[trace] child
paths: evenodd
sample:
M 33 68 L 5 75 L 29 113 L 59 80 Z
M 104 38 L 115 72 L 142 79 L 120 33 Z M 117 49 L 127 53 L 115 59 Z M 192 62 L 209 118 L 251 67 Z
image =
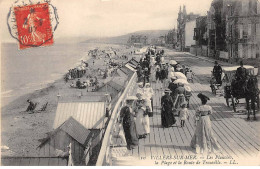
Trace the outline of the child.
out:
M 186 107 L 186 103 L 183 103 L 181 106 L 181 108 L 179 112 L 179 116 L 181 121 L 181 127 L 184 127 L 185 121 L 188 117 L 189 120 L 188 111 L 188 109 Z

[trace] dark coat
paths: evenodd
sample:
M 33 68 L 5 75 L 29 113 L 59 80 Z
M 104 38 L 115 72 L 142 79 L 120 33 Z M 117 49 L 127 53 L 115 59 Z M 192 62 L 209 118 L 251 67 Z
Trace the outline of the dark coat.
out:
M 162 106 L 161 115 L 161 123 L 163 127 L 169 127 L 174 124 L 175 124 L 176 120 L 174 116 L 172 111 L 173 109 L 173 101 L 170 95 L 164 95 L 163 97 L 162 95 L 161 102 L 161 108 Z
M 130 108 L 127 106 L 125 106 L 121 109 L 120 114 L 120 119 L 121 119 L 123 123 L 123 127 L 127 144 L 128 147 L 132 145 L 138 145 L 138 137 L 137 133 L 136 128 L 134 117 L 134 115 L 130 112 Z

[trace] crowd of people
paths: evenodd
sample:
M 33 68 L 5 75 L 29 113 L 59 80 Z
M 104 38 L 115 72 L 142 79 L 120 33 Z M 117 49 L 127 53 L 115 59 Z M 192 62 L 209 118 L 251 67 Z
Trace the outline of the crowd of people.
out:
M 163 88 L 165 93 L 161 98 L 161 124 L 164 129 L 176 125 L 176 117 L 178 117 L 180 121 L 180 127 L 185 127 L 185 121 L 189 119 L 190 114 L 189 109 L 189 99 L 191 96 L 191 89 L 185 75 L 193 71 L 184 67 L 179 64 L 169 64 L 165 63 L 163 50 L 159 50 L 152 46 L 153 47 L 148 48 L 147 52 L 142 59 L 141 59 L 137 68 L 137 75 L 138 87 L 136 92 L 136 96 L 130 96 L 126 98 L 126 105 L 121 109 L 119 121 L 123 128 L 128 150 L 134 149 L 138 144 L 138 139 L 146 138 L 146 137 L 150 132 L 150 125 L 149 117 L 153 117 L 153 99 L 154 93 L 150 83 L 152 83 L 151 78 L 155 79 L 154 84 L 162 84 L 159 90 Z M 206 95 L 201 93 L 197 95 L 203 104 L 196 109 L 196 113 L 193 119 L 194 119 L 196 127 L 195 132 L 192 138 L 190 146 L 196 149 L 197 153 L 211 152 L 221 150 L 214 136 L 211 126 L 211 122 L 209 117 L 212 113 L 212 107 L 206 104 L 209 99 Z M 185 76 L 180 76 L 182 74 Z

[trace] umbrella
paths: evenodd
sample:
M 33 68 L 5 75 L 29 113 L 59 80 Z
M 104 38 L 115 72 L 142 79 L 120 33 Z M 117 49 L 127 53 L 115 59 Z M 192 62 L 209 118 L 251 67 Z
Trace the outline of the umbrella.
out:
M 174 60 L 170 60 L 169 64 L 174 65 L 176 65 L 178 63 Z
M 176 84 L 181 83 L 185 85 L 186 85 L 190 84 L 186 81 L 188 80 L 182 79 L 178 79 L 173 82 Z
M 184 87 L 187 92 L 191 92 L 192 90 L 190 86 L 186 84 L 185 86 L 184 84 Z
M 187 80 L 186 76 L 182 73 L 180 72 L 174 72 L 174 75 L 179 79 L 183 79 Z

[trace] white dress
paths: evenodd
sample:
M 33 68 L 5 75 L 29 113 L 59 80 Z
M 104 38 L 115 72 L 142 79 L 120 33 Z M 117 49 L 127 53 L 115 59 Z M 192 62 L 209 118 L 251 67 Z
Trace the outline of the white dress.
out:
M 144 116 L 144 114 L 146 110 L 145 104 L 144 101 L 141 107 L 142 108 L 137 108 L 136 111 L 136 124 L 137 134 L 140 135 L 149 134 L 150 132 L 149 116 L 147 115 Z

